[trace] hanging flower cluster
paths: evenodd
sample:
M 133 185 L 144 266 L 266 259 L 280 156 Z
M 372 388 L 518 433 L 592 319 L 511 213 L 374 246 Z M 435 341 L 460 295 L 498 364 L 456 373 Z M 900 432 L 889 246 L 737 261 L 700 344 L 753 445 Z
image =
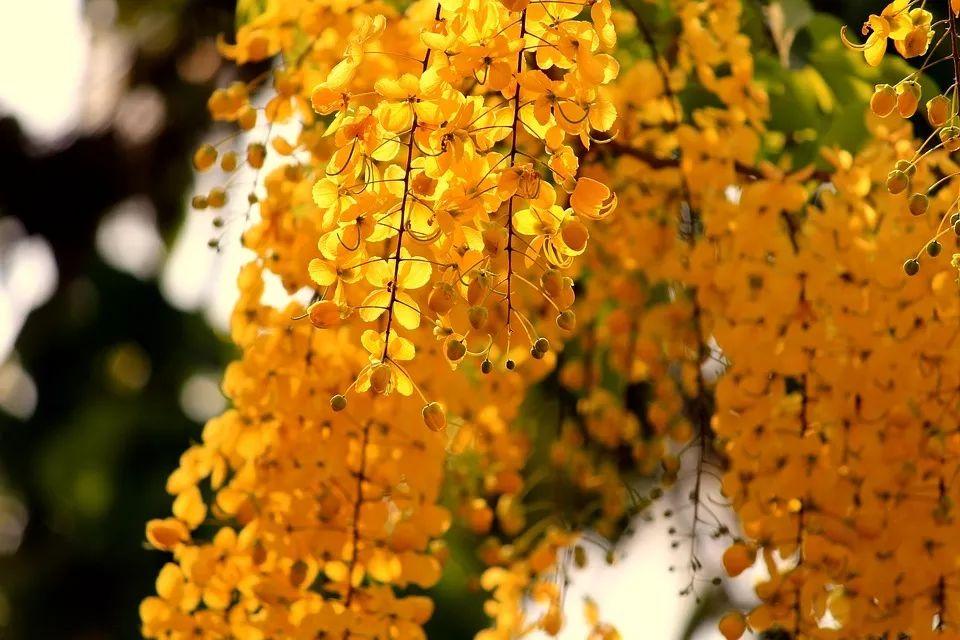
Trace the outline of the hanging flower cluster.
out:
M 512 3 L 440 2 L 428 18 L 426 5 L 418 4 L 409 13 L 425 19 L 418 38 L 400 53 L 394 40 L 383 37 L 387 21 L 380 15 L 362 21 L 351 35 L 345 56 L 312 93 L 312 104 L 319 114 L 333 116 L 322 135 L 333 139 L 334 150 L 313 185 L 313 200 L 323 213 L 318 253 L 308 268 L 321 297 L 309 311 L 317 326 L 328 327 L 354 315 L 369 327 L 361 338 L 371 361 L 334 402 L 345 407 L 348 392 L 409 395 L 418 390 L 415 330 L 429 327 L 453 369 L 473 355 L 487 373 L 500 361 L 510 370 L 517 364 L 515 331 L 524 337 L 520 345 L 534 358 L 543 358 L 551 344 L 526 311 L 529 299 L 542 296 L 555 308 L 558 327 L 569 330 L 574 327 L 572 280 L 562 272 L 585 250 L 589 234 L 586 222 L 607 217 L 617 200 L 606 186 L 589 178 L 576 178 L 578 163 L 570 139 L 588 149 L 595 134 L 611 129 L 617 113 L 599 89 L 615 78 L 619 65 L 605 51 L 614 45 L 609 6 L 605 0 L 594 3 L 564 2 Z M 405 60 L 394 73 L 380 77 L 369 91 L 360 91 L 353 80 L 368 59 L 391 55 Z M 424 417 L 430 427 L 443 428 L 443 410 L 425 397 Z M 588 20 L 577 19 L 590 6 Z
M 905 58 L 926 55 L 923 65 L 894 86 L 878 83 L 871 100 L 871 109 L 879 118 L 911 118 L 921 109 L 922 93 L 920 74 L 926 69 L 942 62 L 952 62 L 954 82 L 946 92 L 929 98 L 923 110 L 933 133 L 910 154 L 897 160 L 887 176 L 886 184 L 890 194 L 901 195 L 906 200 L 904 209 L 914 216 L 939 215 L 937 227 L 918 252 L 903 263 L 904 270 L 910 277 L 919 273 L 923 257 L 936 258 L 943 252 L 943 242 L 960 236 L 960 198 L 931 210 L 931 198 L 946 188 L 957 175 L 948 156 L 938 152 L 945 151 L 949 154 L 960 148 L 960 128 L 957 121 L 957 82 L 960 78 L 960 47 L 958 23 L 959 6 L 951 1 L 945 8 L 946 19 L 934 22 L 932 13 L 922 7 L 914 7 L 903 0 L 899 0 L 885 7 L 881 16 L 871 16 L 863 31 L 873 31 L 866 43 L 857 47 L 864 49 L 868 63 L 878 65 L 886 49 L 886 38 L 894 40 L 898 52 Z M 916 177 L 918 166 L 928 165 L 931 176 Z M 959 262 L 958 254 L 953 254 L 952 262 Z
M 761 606 L 722 617 L 719 630 L 727 638 L 739 638 L 749 629 L 803 638 L 938 636 L 956 632 L 956 581 L 950 569 L 958 554 L 953 547 L 957 425 L 960 414 L 956 337 L 960 327 L 960 306 L 950 270 L 941 267 L 908 283 L 894 266 L 897 254 L 943 230 L 955 196 L 948 187 L 957 175 L 947 147 L 922 148 L 907 125 L 870 122 L 873 141 L 856 157 L 842 151 L 827 155 L 831 172 L 787 171 L 756 163 L 768 102 L 754 82 L 742 34 L 704 28 L 704 24 L 736 24 L 739 8 L 692 3 L 677 13 L 703 11 L 687 22 L 679 37 L 700 44 L 690 55 L 690 70 L 709 86 L 717 67 L 744 69 L 721 78 L 741 86 L 710 85 L 727 108 L 702 108 L 683 119 L 673 98 L 683 79 L 663 62 L 632 69 L 648 89 L 627 89 L 621 133 L 609 149 L 625 182 L 612 181 L 621 199 L 620 213 L 609 227 L 618 239 L 595 236 L 599 287 L 612 286 L 588 302 L 601 322 L 620 321 L 620 329 L 584 350 L 594 359 L 610 343 L 614 359 L 626 344 L 654 345 L 626 356 L 632 375 L 657 371 L 646 413 L 664 407 L 683 446 L 674 459 L 671 441 L 660 441 L 664 483 L 688 473 L 689 518 L 674 545 L 687 552 L 684 563 L 692 575 L 702 571 L 706 537 L 730 539 L 722 561 L 729 575 L 738 576 L 761 559 L 767 576 L 755 586 Z M 900 216 L 902 197 L 885 190 L 887 168 L 908 159 L 911 182 L 934 185 L 916 214 Z M 737 513 L 739 526 L 729 526 L 706 493 L 717 472 L 722 472 L 722 496 Z M 608 310 L 611 298 L 616 308 L 637 300 L 633 327 Z M 579 361 L 567 366 L 577 387 L 589 365 Z M 661 312 L 675 319 L 667 331 L 652 324 Z M 624 249 L 644 237 L 645 255 Z M 937 112 L 950 100 L 937 99 L 927 108 Z M 694 577 L 684 593 L 697 593 Z M 735 51 L 732 61 L 714 52 Z M 914 12 L 918 25 L 930 22 Z
M 278 68 L 215 92 L 208 103 L 213 117 L 250 134 L 245 154 L 203 144 L 193 158 L 199 172 L 217 168 L 230 177 L 226 184 L 193 198 L 194 209 L 211 211 L 218 249 L 236 223 L 257 259 L 242 271 L 231 333 L 244 354 L 228 371 L 223 387 L 235 407 L 206 426 L 203 442 L 188 450 L 166 488 L 175 496 L 173 516 L 148 524 L 148 541 L 173 555 L 141 609 L 145 637 L 181 637 L 418 637 L 433 608 L 429 599 L 401 591 L 434 585 L 447 552 L 438 537 L 449 527 L 448 511 L 437 504 L 447 451 L 452 454 L 449 473 L 464 484 L 453 510 L 481 536 L 495 528 L 512 536 L 528 532 L 529 545 L 484 554 L 491 565 L 524 563 L 531 576 L 515 597 L 504 598 L 494 571 L 483 580 L 502 603 L 498 621 L 517 614 L 534 586 L 554 603 L 525 629 L 560 629 L 560 590 L 551 571 L 572 537 L 559 523 L 546 527 L 527 522 L 521 504 L 529 440 L 510 426 L 525 388 L 556 362 L 548 344 L 574 328 L 571 262 L 587 245 L 586 221 L 606 218 L 617 202 L 610 189 L 594 180 L 577 179 L 578 153 L 611 127 L 616 116 L 601 90 L 617 73 L 608 3 L 417 3 L 401 15 L 381 3 L 271 2 L 220 49 L 240 64 L 281 56 Z M 261 302 L 265 280 L 276 276 L 290 295 L 313 288 L 311 298 L 277 310 Z M 256 181 L 240 214 L 228 212 L 244 168 Z M 441 381 L 426 373 L 456 366 L 472 353 L 483 361 Z M 479 477 L 458 469 L 460 454 L 479 460 Z M 520 375 L 486 376 L 497 357 Z M 414 392 L 443 400 L 421 404 L 404 398 Z M 252 106 L 267 92 L 273 95 L 262 110 Z M 515 330 L 528 340 L 510 340 Z
M 672 546 L 689 578 L 680 595 L 700 596 L 711 540 L 721 541 L 720 563 L 731 578 L 755 566 L 757 606 L 721 616 L 718 630 L 731 640 L 751 631 L 805 638 L 951 637 L 960 626 L 956 505 L 960 434 L 960 316 L 957 175 L 956 84 L 924 105 L 934 135 L 919 141 L 908 121 L 921 108 L 923 72 L 957 56 L 957 7 L 895 1 L 866 22 L 863 45 L 842 39 L 878 66 L 890 41 L 919 68 L 896 85 L 878 85 L 867 114 L 870 137 L 859 151 L 826 150 L 818 170 L 765 161 L 770 102 L 757 74 L 739 0 L 687 0 L 610 4 L 609 0 L 422 0 L 403 8 L 357 0 L 272 0 L 253 12 L 222 51 L 239 64 L 273 61 L 267 73 L 213 92 L 211 117 L 240 131 L 223 143 L 198 148 L 194 166 L 231 176 L 191 204 L 210 213 L 220 247 L 235 228 L 256 259 L 242 270 L 231 336 L 243 352 L 224 377 L 233 408 L 209 423 L 168 481 L 174 513 L 147 526 L 149 544 L 173 555 L 140 610 L 146 638 L 420 638 L 434 606 L 428 596 L 450 554 L 441 537 L 453 526 L 474 536 L 490 626 L 476 637 L 497 640 L 563 632 L 566 584 L 597 544 L 611 563 L 639 515 L 674 518 Z M 587 600 L 584 609 L 593 640 L 620 638 Z M 292 300 L 281 310 L 263 302 L 265 284 L 278 280 Z M 922 268 L 915 249 L 954 257 Z M 255 184 L 236 206 L 239 176 L 253 173 Z
M 146 599 L 140 608 L 146 637 L 312 637 L 322 630 L 348 634 L 380 629 L 380 633 L 414 637 L 433 609 L 429 600 L 419 596 L 397 596 L 392 587 L 431 586 L 439 577 L 443 551 L 430 541 L 444 532 L 450 522 L 446 510 L 436 505 L 444 446 L 421 428 L 415 410 L 383 402 L 369 406 L 365 414 L 338 415 L 329 408 L 326 391 L 362 366 L 362 351 L 322 339 L 310 326 L 290 320 L 299 312 L 296 303 L 280 310 L 260 305 L 263 284 L 260 267 L 251 263 L 240 274 L 241 298 L 233 315 L 233 336 L 244 351 L 242 359 L 229 366 L 223 386 L 235 407 L 205 426 L 202 442 L 188 449 L 166 487 L 175 497 L 172 517 L 148 523 L 147 536 L 153 546 L 173 552 L 173 562 L 167 564 L 157 580 L 157 596 Z M 210 541 L 194 540 L 196 532 L 212 527 Z M 208 502 L 204 499 L 208 486 L 215 496 Z

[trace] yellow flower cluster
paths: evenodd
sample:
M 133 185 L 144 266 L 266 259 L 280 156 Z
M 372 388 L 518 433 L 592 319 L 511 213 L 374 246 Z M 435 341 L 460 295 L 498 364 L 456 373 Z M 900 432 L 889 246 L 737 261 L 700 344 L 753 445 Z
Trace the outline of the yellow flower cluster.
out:
M 454 521 L 476 536 L 490 626 L 478 639 L 505 640 L 562 631 L 568 572 L 587 563 L 583 543 L 598 541 L 609 553 L 663 489 L 640 493 L 638 479 L 655 477 L 690 500 L 672 532 L 691 580 L 681 593 L 697 595 L 706 537 L 727 541 L 722 563 L 730 577 L 760 565 L 754 610 L 724 614 L 718 625 L 725 638 L 778 630 L 794 638 L 949 637 L 960 632 L 956 499 L 960 452 L 959 247 L 951 263 L 898 262 L 921 246 L 934 259 L 959 236 L 956 150 L 960 148 L 955 86 L 924 105 L 934 136 L 918 141 L 907 119 L 921 108 L 920 69 L 895 86 L 880 85 L 871 101 L 870 138 L 858 152 L 827 150 L 822 171 L 761 161 L 770 101 L 756 76 L 740 0 L 669 0 L 655 13 L 603 0 L 422 0 L 402 10 L 358 0 L 273 0 L 256 5 L 223 53 L 239 63 L 276 60 L 266 75 L 215 91 L 209 102 L 212 117 L 249 133 L 244 155 L 205 145 L 193 157 L 197 170 L 253 171 L 258 183 L 242 214 L 243 244 L 257 256 L 242 272 L 231 332 L 243 355 L 228 369 L 223 386 L 234 407 L 209 423 L 169 480 L 174 515 L 148 524 L 148 542 L 173 555 L 141 609 L 144 636 L 160 638 L 421 638 L 433 603 L 419 591 L 436 583 L 449 553 L 441 538 Z M 904 57 L 935 56 L 944 42 L 956 42 L 957 6 L 937 21 L 931 6 L 897 0 L 867 22 L 860 51 L 876 66 L 891 39 Z M 265 280 L 278 278 L 293 300 L 281 310 L 262 303 Z M 193 198 L 197 209 L 227 210 L 231 191 L 225 186 Z M 586 602 L 591 639 L 620 637 Z M 702 106 L 684 110 L 685 89 L 711 94 Z M 525 397 L 551 409 L 525 416 Z M 718 513 L 721 497 L 737 518 Z
M 895 0 L 884 8 L 880 15 L 871 15 L 862 28 L 862 35 L 867 36 L 866 41 L 861 45 L 854 44 L 848 40 L 843 29 L 841 36 L 847 46 L 862 51 L 868 64 L 875 67 L 880 64 L 887 49 L 888 40 L 893 41 L 896 49 L 904 58 L 912 58 L 925 54 L 934 36 L 932 25 L 932 13 L 910 0 Z
M 429 600 L 419 596 L 397 597 L 390 585 L 429 587 L 439 578 L 443 549 L 430 542 L 446 530 L 450 517 L 436 502 L 442 470 L 443 444 L 422 429 L 414 409 L 384 400 L 349 416 L 331 411 L 326 392 L 362 366 L 362 351 L 319 336 L 310 325 L 290 320 L 300 309 L 295 303 L 281 310 L 260 305 L 263 282 L 260 266 L 250 263 L 240 274 L 241 299 L 233 315 L 233 334 L 244 355 L 225 373 L 224 388 L 235 407 L 205 426 L 202 442 L 188 449 L 166 487 L 175 497 L 172 518 L 150 522 L 146 533 L 152 545 L 174 553 L 157 580 L 157 596 L 146 599 L 140 608 L 146 637 L 313 637 L 321 631 L 377 633 L 415 638 L 433 609 Z M 193 540 L 193 531 L 211 528 L 212 541 Z M 215 494 L 208 504 L 204 497 L 207 485 Z
M 905 2 L 897 2 L 884 9 L 883 16 L 905 14 L 909 10 L 907 22 L 915 25 L 914 31 L 922 28 L 925 33 L 922 53 L 929 53 L 923 66 L 903 79 L 894 87 L 888 84 L 877 84 L 871 100 L 871 109 L 878 117 L 893 120 L 898 116 L 910 119 L 919 109 L 923 92 L 917 79 L 924 69 L 942 62 L 952 62 L 954 84 L 943 94 L 935 95 L 926 102 L 925 114 L 933 133 L 908 156 L 897 160 L 887 177 L 886 186 L 891 195 L 904 194 L 907 198 L 906 209 L 914 216 L 925 216 L 930 210 L 931 198 L 958 175 L 950 162 L 937 152 L 943 150 L 951 153 L 960 148 L 960 127 L 957 118 L 957 82 L 960 78 L 960 43 L 956 40 L 960 29 L 960 5 L 951 1 L 946 11 L 947 19 L 934 23 L 930 12 L 921 8 L 909 8 Z M 924 252 L 930 258 L 937 258 L 942 253 L 944 240 L 953 236 L 960 237 L 960 198 L 947 205 L 940 217 L 937 228 L 916 255 L 907 259 L 902 266 L 910 277 L 919 273 Z M 927 180 L 915 180 L 918 165 L 929 164 L 933 175 Z M 905 58 L 920 54 L 912 53 L 898 44 L 897 49 Z M 960 259 L 960 253 L 954 253 L 951 263 L 953 267 Z M 871 15 L 871 21 L 885 19 Z M 937 37 L 937 28 L 943 28 L 943 33 Z M 931 47 L 927 46 L 935 37 L 937 42 Z
M 241 272 L 231 334 L 244 353 L 228 370 L 223 386 L 234 408 L 207 424 L 202 443 L 188 449 L 166 487 L 175 498 L 172 517 L 149 522 L 146 536 L 154 547 L 174 553 L 141 609 L 145 637 L 419 637 L 433 607 L 428 598 L 400 595 L 409 586 L 427 588 L 436 582 L 447 551 L 437 538 L 449 527 L 448 511 L 436 504 L 449 451 L 449 475 L 462 483 L 456 513 L 479 535 L 528 533 L 529 545 L 498 545 L 492 537 L 482 551 L 487 562 L 528 572 L 524 588 L 503 592 L 497 570 L 483 577 L 499 607 L 492 638 L 517 631 L 507 620 L 522 615 L 523 600 L 534 588 L 553 603 L 546 614 L 523 627 L 559 630 L 562 619 L 553 569 L 559 552 L 574 539 L 557 523 L 528 523 L 521 504 L 529 439 L 509 425 L 527 387 L 556 362 L 548 344 L 574 328 L 572 279 L 564 274 L 588 243 L 585 221 L 607 217 L 617 200 L 604 184 L 577 176 L 577 152 L 612 127 L 616 114 L 600 89 L 617 74 L 608 2 L 416 3 L 401 15 L 379 2 L 269 2 L 220 50 L 240 64 L 280 55 L 282 65 L 252 81 L 217 90 L 208 103 L 214 119 L 251 132 L 245 159 L 204 144 L 193 157 L 198 171 L 251 169 L 262 186 L 249 195 L 241 243 L 258 257 Z M 291 295 L 312 287 L 312 301 L 275 309 L 261 302 L 265 280 L 276 276 Z M 196 209 L 227 209 L 229 189 L 218 187 L 192 201 Z M 451 378 L 431 373 L 459 365 L 470 354 L 483 357 Z M 497 356 L 520 375 L 487 376 Z M 403 397 L 415 391 L 443 400 L 420 405 Z M 263 109 L 251 106 L 265 92 L 273 94 Z M 261 121 L 268 122 L 267 139 L 257 138 Z M 212 220 L 216 229 L 227 225 L 223 213 Z M 527 343 L 510 342 L 515 329 Z
M 619 66 L 605 50 L 614 45 L 608 0 L 588 3 L 570 2 L 506 3 L 440 2 L 429 15 L 426 5 L 418 4 L 407 15 L 420 34 L 406 47 L 402 38 L 386 37 L 387 21 L 380 15 L 361 21 L 350 36 L 346 54 L 312 94 L 312 104 L 319 114 L 333 116 L 322 135 L 332 138 L 334 149 L 313 186 L 313 201 L 323 213 L 319 249 L 308 270 L 321 295 L 309 311 L 316 327 L 329 328 L 355 315 L 370 327 L 361 338 L 370 362 L 334 402 L 345 408 L 348 392 L 410 395 L 418 388 L 415 358 L 420 327 L 430 328 L 453 369 L 471 355 L 479 358 L 486 373 L 502 358 L 509 370 L 516 364 L 514 331 L 523 333 L 530 357 L 541 359 L 549 349 L 549 342 L 525 312 L 525 298 L 541 295 L 556 309 L 559 328 L 570 330 L 574 327 L 572 281 L 561 272 L 585 250 L 589 234 L 585 221 L 605 218 L 616 205 L 616 198 L 602 182 L 576 176 L 578 164 L 570 139 L 589 149 L 593 136 L 611 129 L 617 113 L 599 89 L 615 77 Z M 354 81 L 368 59 L 399 54 L 397 73 L 382 75 L 367 92 Z M 425 397 L 424 419 L 432 429 L 444 428 L 444 411 Z M 577 18 L 590 5 L 589 20 Z
M 675 547 L 689 547 L 688 570 L 701 571 L 702 538 L 735 536 L 723 560 L 728 573 L 736 577 L 761 558 L 766 575 L 755 587 L 762 604 L 746 615 L 734 612 L 720 619 L 720 632 L 729 639 L 746 632 L 784 632 L 793 638 L 936 637 L 957 632 L 955 514 L 960 378 L 960 356 L 953 347 L 960 324 L 960 303 L 949 270 L 933 268 L 908 282 L 896 266 L 897 256 L 933 233 L 942 239 L 956 210 L 952 148 L 914 140 L 911 128 L 890 120 L 869 122 L 873 140 L 861 153 L 830 152 L 831 172 L 785 171 L 756 162 L 768 108 L 766 98 L 753 79 L 748 44 L 739 32 L 739 3 L 676 3 L 679 16 L 697 15 L 685 23 L 679 39 L 700 46 L 677 54 L 726 107 L 704 107 L 683 118 L 672 93 L 690 79 L 656 59 L 625 74 L 621 135 L 610 147 L 624 182 L 612 181 L 620 197 L 620 214 L 607 226 L 616 238 L 594 234 L 598 286 L 606 287 L 587 300 L 601 324 L 616 322 L 610 336 L 598 332 L 601 354 L 611 344 L 613 361 L 629 348 L 621 369 L 638 380 L 651 371 L 646 425 L 664 424 L 653 416 L 668 416 L 687 463 L 663 456 L 663 481 L 691 473 L 689 530 L 680 532 Z M 739 516 L 739 531 L 732 532 L 704 495 L 706 480 L 722 468 L 722 493 Z M 888 192 L 887 169 L 899 162 L 913 183 L 933 185 L 921 200 Z M 928 104 L 931 122 L 939 131 L 956 117 L 949 100 L 939 96 Z M 894 89 L 884 116 L 898 109 L 907 117 L 917 110 L 910 86 Z M 741 85 L 736 91 L 713 81 L 716 67 L 743 70 L 721 78 Z M 669 453 L 676 446 L 649 431 L 644 440 Z M 588 365 L 573 362 L 570 376 L 578 388 Z M 673 318 L 667 327 L 654 324 L 661 313 Z M 920 26 L 931 21 L 916 11 L 911 15 Z M 640 237 L 647 252 L 630 251 Z M 697 592 L 693 577 L 685 593 Z
M 762 244 L 728 231 L 716 239 L 723 252 L 737 264 L 711 287 L 718 300 L 715 335 L 733 365 L 718 384 L 715 429 L 729 461 L 723 488 L 740 515 L 750 554 L 761 552 L 771 578 L 756 589 L 764 604 L 746 618 L 754 630 L 784 627 L 797 637 L 840 638 L 851 629 L 866 636 L 895 632 L 919 637 L 952 618 L 958 594 L 947 566 L 957 557 L 951 538 L 955 492 L 950 481 L 957 470 L 956 454 L 960 363 L 956 351 L 942 348 L 955 339 L 960 318 L 957 296 L 945 270 L 905 284 L 891 266 L 897 254 L 928 231 L 906 218 L 885 219 L 881 212 L 896 209 L 888 194 L 869 176 L 912 146 L 901 134 L 869 146 L 858 158 L 842 153 L 833 157 L 835 194 L 825 193 L 817 205 L 805 203 L 807 193 L 784 179 L 765 179 L 744 187 L 736 219 L 766 234 Z M 741 292 L 729 286 L 739 280 L 748 283 Z M 731 562 L 740 572 L 744 562 Z

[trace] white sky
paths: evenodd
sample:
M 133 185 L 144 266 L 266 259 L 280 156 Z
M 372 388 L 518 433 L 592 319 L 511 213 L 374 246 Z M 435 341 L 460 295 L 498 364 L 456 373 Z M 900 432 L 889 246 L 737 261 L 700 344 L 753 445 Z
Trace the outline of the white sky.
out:
M 67 133 L 77 121 L 81 113 L 83 82 L 89 50 L 89 33 L 82 18 L 81 0 L 4 0 L 1 4 L 3 17 L 0 21 L 0 113 L 14 113 L 32 136 L 51 140 Z

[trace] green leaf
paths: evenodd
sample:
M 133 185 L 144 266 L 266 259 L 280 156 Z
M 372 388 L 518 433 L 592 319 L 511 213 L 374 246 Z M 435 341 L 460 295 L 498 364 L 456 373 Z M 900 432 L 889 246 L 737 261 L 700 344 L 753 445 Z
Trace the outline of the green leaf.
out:
M 238 0 L 235 15 L 235 28 L 239 29 L 254 20 L 266 11 L 267 4 L 267 0 Z
M 869 137 L 866 117 L 874 85 L 881 83 L 895 84 L 915 70 L 898 55 L 888 55 L 878 68 L 866 64 L 861 54 L 844 47 L 839 37 L 841 21 L 828 13 L 808 13 L 795 6 L 792 10 L 790 20 L 802 22 L 806 25 L 796 33 L 790 55 L 792 68 L 786 68 L 782 59 L 760 52 L 755 54 L 757 78 L 769 94 L 771 116 L 765 151 L 768 157 L 776 159 L 783 155 L 789 156 L 795 166 L 822 162 L 821 149 L 835 145 L 855 152 Z M 928 76 L 921 74 L 919 79 L 925 100 L 941 91 Z M 783 25 L 795 24 L 787 21 L 786 4 L 783 8 Z

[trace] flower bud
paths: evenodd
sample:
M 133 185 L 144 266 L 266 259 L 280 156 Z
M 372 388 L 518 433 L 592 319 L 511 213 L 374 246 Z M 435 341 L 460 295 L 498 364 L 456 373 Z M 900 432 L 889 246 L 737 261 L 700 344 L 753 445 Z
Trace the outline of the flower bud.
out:
M 222 156 L 220 164 L 222 170 L 226 172 L 231 172 L 236 169 L 238 165 L 237 153 L 231 150 Z
M 436 402 L 430 402 L 422 408 L 422 416 L 425 423 L 428 428 L 435 432 L 439 432 L 444 430 L 446 426 L 446 416 L 444 411 L 440 405 Z
M 895 169 L 888 174 L 886 186 L 889 193 L 896 195 L 901 193 L 909 187 L 909 179 L 905 172 Z
M 308 314 L 311 324 L 318 329 L 325 329 L 339 325 L 341 320 L 339 306 L 331 300 L 321 300 L 311 305 L 308 309 Z
M 916 113 L 921 95 L 921 88 L 918 82 L 912 80 L 908 80 L 897 85 L 897 108 L 900 115 L 905 118 L 910 118 Z
M 487 272 L 481 270 L 468 286 L 467 299 L 470 305 L 478 305 L 482 301 L 490 287 L 490 282 L 491 278 Z
M 463 359 L 466 354 L 466 346 L 460 337 L 452 334 L 447 340 L 445 346 L 445 353 L 446 357 L 450 362 L 455 363 Z
M 474 330 L 480 331 L 486 326 L 488 319 L 489 313 L 487 308 L 483 306 L 472 306 L 468 312 L 468 319 L 471 326 Z
M 877 84 L 870 101 L 870 106 L 873 113 L 880 117 L 886 117 L 890 115 L 897 106 L 897 94 L 894 88 L 888 84 Z
M 370 381 L 371 387 L 377 394 L 385 395 L 389 392 L 391 385 L 393 374 L 391 366 L 385 363 L 381 363 L 374 366 L 373 370 L 370 376 Z
M 950 152 L 960 149 L 960 128 L 953 126 L 948 126 L 941 129 L 939 133 L 939 137 L 945 149 Z
M 243 106 L 238 113 L 237 123 L 240 128 L 245 131 L 250 131 L 256 125 L 257 119 L 257 112 L 253 107 L 248 104 Z
M 908 160 L 902 159 L 897 161 L 894 168 L 900 170 L 907 174 L 907 176 L 911 178 L 915 175 L 916 171 L 916 165 Z
M 555 269 L 547 269 L 541 276 L 541 286 L 546 294 L 550 297 L 553 298 L 561 294 L 563 285 L 563 281 L 561 273 Z
M 722 561 L 727 574 L 732 577 L 738 576 L 754 564 L 756 557 L 756 550 L 748 546 L 742 542 L 736 542 L 725 550 L 722 557 Z
M 427 305 L 430 310 L 439 315 L 445 315 L 452 309 L 455 304 L 456 298 L 456 292 L 453 286 L 448 283 L 442 282 L 435 285 L 428 297 Z
M 218 152 L 211 144 L 203 144 L 195 151 L 193 158 L 193 164 L 196 170 L 202 172 L 211 168 L 218 157 Z
M 942 95 L 938 95 L 927 102 L 927 117 L 929 122 L 933 127 L 937 128 L 945 125 L 952 115 L 952 106 L 950 100 Z
M 216 187 L 211 189 L 207 196 L 207 201 L 210 207 L 215 208 L 221 208 L 226 204 L 227 198 L 226 192 L 222 188 Z
M 261 168 L 264 163 L 266 155 L 266 148 L 264 144 L 260 143 L 253 143 L 247 146 L 247 162 L 252 168 L 257 169 Z
M 564 619 L 563 614 L 557 605 L 548 607 L 548 609 L 539 620 L 539 626 L 547 636 L 554 636 L 558 635 L 564 623 Z
M 557 316 L 556 321 L 557 326 L 562 329 L 568 331 L 572 331 L 576 325 L 576 317 L 574 312 L 568 309 L 563 311 Z
M 910 196 L 908 205 L 911 214 L 915 216 L 919 216 L 926 213 L 929 205 L 929 198 L 924 194 L 920 193 L 916 193 Z
M 720 618 L 718 625 L 718 629 L 726 640 L 738 640 L 742 637 L 746 630 L 746 624 L 743 614 L 739 612 L 729 612 Z

